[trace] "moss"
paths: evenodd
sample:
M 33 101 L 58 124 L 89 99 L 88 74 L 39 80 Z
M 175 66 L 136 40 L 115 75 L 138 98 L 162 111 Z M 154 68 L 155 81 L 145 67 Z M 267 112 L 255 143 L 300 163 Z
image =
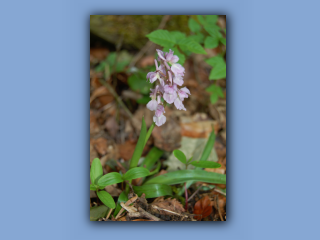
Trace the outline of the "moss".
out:
M 161 22 L 163 15 L 91 15 L 90 18 L 90 31 L 102 38 L 106 40 L 115 44 L 117 43 L 121 35 L 124 35 L 123 46 L 132 46 L 136 48 L 140 48 L 144 46 L 148 40 L 145 35 L 155 30 Z M 170 20 L 167 23 L 165 29 L 170 31 L 177 30 L 187 33 L 189 33 L 188 24 L 188 16 L 184 15 L 172 15 Z

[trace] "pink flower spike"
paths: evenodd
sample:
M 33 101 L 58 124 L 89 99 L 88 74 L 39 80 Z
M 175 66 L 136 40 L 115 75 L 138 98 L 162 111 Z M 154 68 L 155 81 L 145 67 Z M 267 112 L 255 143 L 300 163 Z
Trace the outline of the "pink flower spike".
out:
M 177 63 L 173 64 L 171 68 L 172 72 L 176 75 L 181 75 L 183 76 L 185 71 L 184 67 L 179 64 L 175 64 Z
M 164 107 L 165 106 L 161 105 L 158 104 L 155 114 L 156 117 L 159 117 L 165 112 Z
M 156 50 L 158 54 L 159 58 L 165 61 L 166 61 L 166 60 L 163 55 L 163 52 L 161 50 L 157 49 Z
M 166 121 L 166 117 L 164 115 L 160 115 L 160 117 L 155 116 L 154 115 L 153 120 L 157 126 L 159 126 L 163 125 Z
M 157 103 L 160 104 L 161 102 L 161 96 L 159 94 L 157 97 Z
M 155 111 L 157 109 L 158 105 L 157 101 L 154 99 L 150 101 L 149 101 L 147 105 L 147 108 L 152 111 Z
M 176 98 L 174 102 L 174 104 L 178 110 L 185 110 L 186 112 L 186 109 L 183 104 L 182 101 L 178 98 Z

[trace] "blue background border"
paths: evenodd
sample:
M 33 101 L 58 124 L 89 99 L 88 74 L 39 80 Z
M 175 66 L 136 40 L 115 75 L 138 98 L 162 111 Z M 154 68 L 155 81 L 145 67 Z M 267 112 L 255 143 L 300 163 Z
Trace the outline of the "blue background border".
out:
M 19 239 L 27 236 L 33 239 L 71 239 L 126 238 L 135 239 L 148 238 L 157 239 L 170 238 L 195 239 L 200 238 L 233 239 L 317 239 L 319 220 L 319 195 L 316 187 L 319 165 L 318 148 L 319 122 L 318 91 L 320 84 L 317 72 L 319 61 L 319 4 L 314 1 L 215 1 L 198 0 L 193 3 L 163 0 L 159 2 L 141 1 L 57 1 L 14 1 L 2 2 L 0 7 L 1 45 L 1 95 L 1 176 L 2 187 L 1 208 L 1 230 L 0 235 L 2 239 Z M 93 14 L 227 14 L 228 131 L 228 183 L 227 222 L 205 223 L 118 224 L 93 223 L 89 221 L 88 190 L 82 186 L 87 186 L 89 146 L 89 17 Z

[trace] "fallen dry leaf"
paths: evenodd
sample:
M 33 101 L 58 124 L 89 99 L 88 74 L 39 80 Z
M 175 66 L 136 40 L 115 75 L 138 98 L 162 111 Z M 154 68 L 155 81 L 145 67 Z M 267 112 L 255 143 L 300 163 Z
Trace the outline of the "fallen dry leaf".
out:
M 154 139 L 154 145 L 160 149 L 170 152 L 180 147 L 181 137 L 181 127 L 173 117 L 167 116 L 167 120 L 165 124 L 160 127 L 155 127 L 152 133 L 152 135 Z M 166 111 L 167 113 L 167 109 L 166 107 Z
M 107 139 L 100 137 L 101 138 L 93 139 L 91 141 L 92 143 L 97 152 L 101 155 L 105 155 L 107 153 L 108 149 L 108 144 Z
M 202 121 L 186 123 L 181 123 L 181 135 L 184 136 L 194 138 L 208 138 L 212 130 L 212 124 L 213 126 L 216 122 L 217 121 L 209 120 L 207 121 Z
M 135 219 L 133 220 L 131 221 L 152 221 L 154 220 L 142 219 Z
M 114 116 L 110 116 L 112 117 L 109 117 L 105 123 L 105 127 L 109 133 L 113 138 L 115 138 L 117 133 L 119 129 L 119 126 L 117 122 L 115 117 Z
M 207 196 L 206 196 L 197 201 L 194 207 L 194 214 L 199 214 L 202 216 L 194 216 L 195 219 L 200 220 L 208 216 L 212 213 L 212 208 L 210 198 Z
M 136 144 L 137 143 L 133 143 L 129 141 L 126 141 L 125 143 L 118 145 L 119 149 L 119 153 L 121 158 L 122 158 L 126 161 L 130 160 L 133 154 Z
M 172 212 L 179 213 L 185 212 L 185 210 L 181 203 L 177 200 L 178 199 L 172 198 L 164 199 L 164 197 L 157 197 L 151 205 L 155 206 L 172 211 Z M 172 215 L 172 213 L 162 210 L 154 210 L 152 211 L 162 215 Z
M 92 110 L 90 110 L 90 135 L 93 135 L 99 132 L 100 132 L 101 128 L 100 130 L 100 125 L 98 124 L 97 119 L 96 113 Z

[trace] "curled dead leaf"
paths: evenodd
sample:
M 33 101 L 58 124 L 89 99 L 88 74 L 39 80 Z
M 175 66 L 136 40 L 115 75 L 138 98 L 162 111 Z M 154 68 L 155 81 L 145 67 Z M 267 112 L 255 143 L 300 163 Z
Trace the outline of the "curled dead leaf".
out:
M 209 197 L 207 196 L 206 196 L 197 201 L 194 207 L 194 214 L 198 214 L 201 216 L 194 216 L 195 219 L 200 220 L 208 216 L 212 213 L 212 205 Z

